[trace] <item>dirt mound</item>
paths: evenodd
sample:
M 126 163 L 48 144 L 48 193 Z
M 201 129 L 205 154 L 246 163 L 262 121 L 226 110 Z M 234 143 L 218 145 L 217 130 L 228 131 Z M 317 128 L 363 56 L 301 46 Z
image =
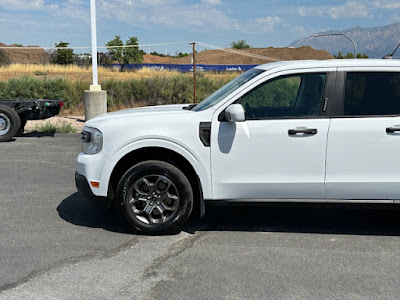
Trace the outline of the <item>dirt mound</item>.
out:
M 170 64 L 171 62 L 170 63 L 171 58 L 169 57 L 163 57 L 149 54 L 145 54 L 143 57 L 143 63 L 160 64 Z
M 13 48 L 11 49 L 4 49 L 5 51 L 8 55 L 11 63 L 32 64 L 44 64 L 49 62 L 49 56 L 44 49 L 25 49 L 23 48 L 19 49 Z M 2 43 L 0 43 L 0 47 L 16 47 L 16 45 L 10 45 L 8 46 Z M 38 47 L 36 46 L 27 46 L 30 47 Z
M 270 57 L 281 60 L 322 59 L 333 59 L 333 56 L 324 50 L 316 50 L 308 46 L 297 48 L 275 48 L 271 47 L 267 48 L 234 49 L 212 50 L 203 51 L 196 54 L 196 63 L 199 64 L 261 64 L 273 61 L 263 58 L 258 57 L 260 56 Z M 49 62 L 49 56 L 44 49 L 36 49 L 14 48 L 18 45 L 12 45 L 8 46 L 0 42 L 0 47 L 15 47 L 11 49 L 5 49 L 9 56 L 11 63 L 32 64 L 44 64 Z M 144 57 L 143 63 L 176 64 L 191 64 L 191 56 L 176 58 L 155 56 L 147 53 Z M 233 50 L 237 53 L 228 52 Z M 36 46 L 27 46 L 31 48 Z M 238 53 L 247 54 L 242 55 Z
M 200 52 L 196 54 L 196 64 L 261 64 L 273 61 L 267 59 L 253 56 L 263 56 L 273 58 L 280 60 L 295 60 L 314 59 L 318 60 L 327 59 L 333 59 L 333 56 L 324 50 L 316 50 L 308 46 L 297 48 L 275 48 L 271 47 L 267 48 L 254 48 L 237 50 L 237 49 L 226 49 L 228 51 L 220 50 L 209 50 Z M 191 64 L 191 56 L 179 58 L 162 57 L 146 54 L 144 57 L 144 63 L 182 64 Z M 238 53 L 228 52 L 229 50 L 232 50 Z M 245 55 L 238 54 L 240 53 L 247 54 Z

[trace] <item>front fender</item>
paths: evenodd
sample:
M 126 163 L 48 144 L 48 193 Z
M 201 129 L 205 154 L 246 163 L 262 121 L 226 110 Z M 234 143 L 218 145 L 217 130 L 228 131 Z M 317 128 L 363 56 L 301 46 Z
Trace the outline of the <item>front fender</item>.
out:
M 137 139 L 127 143 L 116 149 L 105 165 L 101 181 L 109 182 L 112 173 L 115 167 L 121 159 L 131 152 L 141 149 L 152 147 L 164 148 L 178 154 L 187 160 L 191 165 L 199 178 L 203 193 L 203 197 L 207 199 L 212 199 L 210 168 L 210 161 L 209 148 L 197 153 L 177 141 L 165 138 L 160 138 L 149 137 L 145 138 Z

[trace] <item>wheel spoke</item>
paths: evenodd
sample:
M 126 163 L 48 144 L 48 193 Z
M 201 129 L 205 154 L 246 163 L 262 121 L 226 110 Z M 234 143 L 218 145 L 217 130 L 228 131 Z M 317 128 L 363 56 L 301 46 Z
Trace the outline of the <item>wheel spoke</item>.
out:
M 144 213 L 150 216 L 154 209 L 154 205 L 151 205 L 151 203 L 147 203 L 144 209 L 143 210 Z
M 164 176 L 159 176 L 155 184 L 155 190 L 160 193 L 166 193 L 169 189 L 171 185 L 171 181 L 169 179 Z
M 165 211 L 166 213 L 166 209 L 162 202 L 161 203 L 157 205 L 153 211 L 153 213 L 156 209 L 159 213 L 160 214 L 156 216 L 152 213 L 149 217 L 149 221 L 152 223 L 156 224 L 160 223 L 165 222 L 166 218 Z
M 154 191 L 154 184 L 149 181 L 148 179 L 143 177 L 134 184 L 134 188 L 137 193 L 141 195 L 147 196 L 150 193 Z
M 178 196 L 168 193 L 167 196 L 168 199 L 170 199 L 174 201 L 178 201 L 179 200 Z
M 138 195 L 137 197 L 132 198 L 129 202 L 130 205 L 134 205 L 138 203 L 139 202 L 147 202 L 147 198 L 142 195 Z
M 179 198 L 175 195 L 168 194 L 167 197 L 167 198 L 163 203 L 166 209 L 169 211 L 173 212 L 177 210 L 179 206 Z
M 143 196 L 139 195 L 130 200 L 129 203 L 129 204 L 134 212 L 134 213 L 138 214 L 142 214 L 144 211 L 145 205 L 146 207 L 145 203 L 147 203 L 147 198 Z
M 164 215 L 167 210 L 167 209 L 164 204 L 165 203 L 159 202 L 161 203 L 157 205 L 157 208 L 161 215 L 161 216 L 165 216 Z

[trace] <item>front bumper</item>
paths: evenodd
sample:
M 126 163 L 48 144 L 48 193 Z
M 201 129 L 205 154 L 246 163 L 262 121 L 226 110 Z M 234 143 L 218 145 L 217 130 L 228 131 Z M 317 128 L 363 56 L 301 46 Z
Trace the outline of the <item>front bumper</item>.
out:
M 89 185 L 89 183 L 85 176 L 82 175 L 77 172 L 75 172 L 75 182 L 77 190 L 82 194 L 87 197 L 90 198 L 96 197 L 92 191 Z
M 94 194 L 96 196 L 107 197 L 108 193 L 108 182 L 110 174 L 105 168 L 105 164 L 108 158 L 103 156 L 105 155 L 101 152 L 95 155 L 89 155 L 82 153 L 79 154 L 76 161 L 75 170 L 78 174 L 84 177 L 85 183 L 81 183 L 84 185 L 83 190 L 90 189 L 91 193 L 89 194 Z M 97 188 L 93 188 L 90 186 L 90 182 L 98 182 L 100 186 Z M 79 176 L 78 177 L 80 182 L 84 180 Z

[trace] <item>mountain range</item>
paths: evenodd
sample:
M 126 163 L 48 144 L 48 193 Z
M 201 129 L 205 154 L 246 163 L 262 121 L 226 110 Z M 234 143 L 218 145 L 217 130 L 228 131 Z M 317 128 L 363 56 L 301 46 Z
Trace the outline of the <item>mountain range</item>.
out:
M 357 53 L 366 54 L 371 58 L 380 58 L 388 54 L 393 52 L 396 47 L 400 42 L 400 21 L 386 26 L 365 28 L 359 27 L 338 31 L 328 31 L 317 33 L 320 34 L 341 33 L 346 35 L 356 43 Z M 351 41 L 342 36 L 334 36 L 314 37 L 310 36 L 305 38 L 297 40 L 290 44 L 289 47 L 311 46 L 315 49 L 321 50 L 325 50 L 334 55 L 340 51 L 345 54 L 349 52 L 353 53 L 354 49 Z M 400 48 L 393 57 L 400 58 Z

